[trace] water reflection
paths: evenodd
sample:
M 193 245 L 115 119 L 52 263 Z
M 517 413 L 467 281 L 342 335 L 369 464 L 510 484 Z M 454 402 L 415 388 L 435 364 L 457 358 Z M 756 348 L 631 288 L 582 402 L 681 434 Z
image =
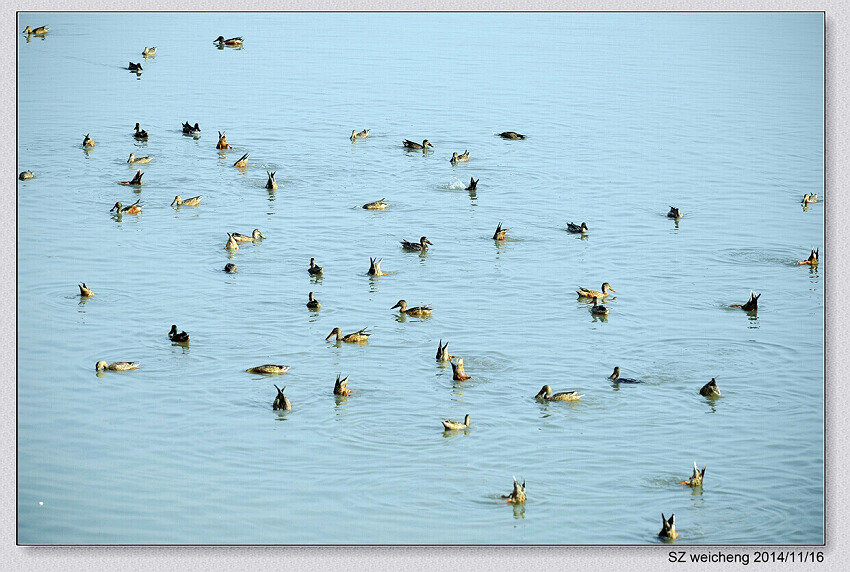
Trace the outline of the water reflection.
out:
M 511 503 L 513 508 L 513 514 L 514 518 L 523 519 L 525 518 L 525 503 Z

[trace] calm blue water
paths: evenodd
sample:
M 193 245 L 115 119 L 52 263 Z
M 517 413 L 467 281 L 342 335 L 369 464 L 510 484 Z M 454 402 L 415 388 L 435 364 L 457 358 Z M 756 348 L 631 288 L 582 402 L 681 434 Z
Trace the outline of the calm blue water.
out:
M 824 281 L 830 253 L 824 249 L 823 16 L 809 13 L 321 14 L 21 14 L 17 27 L 49 25 L 49 35 L 18 44 L 18 171 L 33 170 L 35 178 L 18 183 L 18 542 L 23 543 L 293 543 L 656 544 L 660 513 L 675 513 L 680 544 L 816 544 L 824 541 Z M 612 284 L 608 319 L 595 318 L 574 289 Z M 447 339 L 473 379 L 454 383 L 449 366 L 433 360 L 438 341 Z M 578 403 L 540 403 L 533 398 L 543 384 L 585 395 Z M 152 156 L 141 189 L 118 185 L 136 172 L 126 161 L 130 153 Z M 228 254 L 225 233 L 256 228 L 267 238 Z M 323 340 L 337 325 L 346 333 L 366 327 L 374 334 L 364 346 Z M 401 299 L 434 307 L 433 317 L 400 319 L 391 306 Z M 516 508 L 501 501 L 516 477 L 527 482 L 528 501 Z M 100 360 L 142 362 L 138 371 L 94 374 Z M 703 490 L 680 486 L 695 462 L 708 465 Z M 287 363 L 290 372 L 271 378 L 244 372 L 260 363 Z M 425 256 L 403 251 L 398 243 L 425 235 L 434 243 Z M 440 421 L 469 413 L 470 430 L 444 434 Z M 273 412 L 274 384 L 285 385 L 294 410 Z M 192 334 L 189 346 L 171 345 L 166 335 L 172 322 Z M 728 306 L 745 302 L 751 290 L 762 293 L 757 316 Z M 143 202 L 143 214 L 113 217 L 112 204 Z M 200 207 L 169 207 L 176 194 L 205 196 Z M 607 378 L 615 365 L 644 385 L 612 384 Z M 245 37 L 243 49 L 216 49 L 218 35 Z M 724 396 L 709 401 L 697 390 L 714 376 Z M 401 149 L 405 138 L 434 143 L 428 154 Z M 338 374 L 350 376 L 348 399 L 331 395 Z M 369 257 L 383 258 L 384 277 L 368 277 Z M 812 247 L 820 249 L 820 267 L 799 266 Z M 589 224 L 586 237 L 565 233 L 567 221 Z M 391 206 L 382 212 L 354 208 L 383 197 Z M 181 135 L 183 121 L 201 124 L 199 139 Z M 318 281 L 306 272 L 310 256 L 326 269 Z M 525 133 L 525 141 L 505 141 L 495 135 L 508 129 Z M 217 131 L 225 131 L 233 150 L 216 151 Z M 510 229 L 504 243 L 490 238 L 498 222 Z M 136 121 L 151 134 L 146 143 L 131 137 Z M 310 290 L 323 303 L 318 313 L 304 307 Z M 453 167 L 448 158 L 466 149 L 472 160 Z M 277 171 L 278 190 L 265 190 L 266 171 Z M 820 202 L 801 209 L 803 193 L 819 193 Z M 351 144 L 349 134 L 367 127 L 371 136 Z M 90 300 L 78 297 L 80 281 L 96 291 Z M 665 217 L 670 204 L 685 212 L 678 222 Z M 143 63 L 140 77 L 123 69 L 130 61 Z M 80 147 L 87 132 L 97 143 L 89 152 Z M 145 45 L 159 48 L 154 59 L 140 56 Z M 464 190 L 471 176 L 480 180 L 476 192 Z M 239 265 L 236 275 L 221 271 L 227 261 Z M 246 169 L 231 166 L 246 151 Z

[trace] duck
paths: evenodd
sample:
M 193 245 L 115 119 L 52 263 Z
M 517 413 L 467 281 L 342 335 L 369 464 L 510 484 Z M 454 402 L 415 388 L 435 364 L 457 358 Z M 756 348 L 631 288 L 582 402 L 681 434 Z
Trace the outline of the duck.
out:
M 502 495 L 502 498 L 507 498 L 506 503 L 524 503 L 526 500 L 526 485 L 524 480 L 521 486 L 514 475 L 513 480 L 513 488 L 512 492 L 508 495 Z
M 817 203 L 818 201 L 818 195 L 816 194 L 805 194 L 802 200 L 803 205 L 804 204 L 811 203 Z
M 457 358 L 457 361 L 449 361 L 452 367 L 453 375 L 453 380 L 462 382 L 472 378 L 472 377 L 465 373 L 464 364 L 462 358 Z
M 266 189 L 275 190 L 278 188 L 278 184 L 276 183 L 275 176 L 276 172 L 271 172 L 267 171 L 268 178 L 267 182 L 265 186 Z
M 313 292 L 309 292 L 309 299 L 307 303 L 306 304 L 307 307 L 311 309 L 318 309 L 322 306 L 321 305 L 318 300 L 315 299 L 314 296 Z
M 729 307 L 737 307 L 747 312 L 757 311 L 758 307 L 758 299 L 760 298 L 761 294 L 756 295 L 751 289 L 750 298 L 746 303 L 742 304 L 733 304 Z
M 255 228 L 250 236 L 239 233 L 230 233 L 234 240 L 243 242 L 248 241 L 254 241 L 265 238 L 260 231 L 260 230 Z
M 350 139 L 353 143 L 356 139 L 360 138 L 360 139 L 368 137 L 370 129 L 365 129 L 359 132 L 353 129 Z
M 315 276 L 323 274 L 323 268 L 317 265 L 314 258 L 311 257 L 310 262 L 308 269 L 308 274 Z
M 142 185 L 142 179 L 143 173 L 139 168 L 131 181 L 120 181 L 119 184 L 126 185 Z
M 85 297 L 90 297 L 94 296 L 94 292 L 90 289 L 87 287 L 85 283 L 81 283 L 80 285 L 79 283 L 80 296 Z
M 717 385 L 715 378 L 713 378 L 707 383 L 701 387 L 699 391 L 700 395 L 707 397 L 718 397 L 722 395 Z
M 221 46 L 229 46 L 234 47 L 243 45 L 243 37 L 235 37 L 227 39 L 226 40 L 223 36 L 219 36 L 213 41 Z
M 580 226 L 572 222 L 567 222 L 567 231 L 571 233 L 581 233 L 583 234 L 587 232 L 588 228 L 585 222 L 582 222 Z
M 224 248 L 227 250 L 232 250 L 234 251 L 239 249 L 238 243 L 231 233 L 227 233 L 229 238 Z
M 267 374 L 272 375 L 281 374 L 287 372 L 291 367 L 287 365 L 267 364 L 253 367 L 247 369 L 246 372 L 250 373 L 259 374 Z
M 145 47 L 142 53 L 142 55 L 146 57 L 150 57 L 155 55 L 157 51 L 157 47 Z
M 660 537 L 674 539 L 676 539 L 679 535 L 676 533 L 675 526 L 674 514 L 671 514 L 669 520 L 665 518 L 662 512 L 662 528 L 658 535 Z
M 182 126 L 182 133 L 187 134 L 195 135 L 200 134 L 201 130 L 197 122 L 192 126 L 189 122 L 185 122 Z
M 363 209 L 372 210 L 382 210 L 387 208 L 388 204 L 384 202 L 385 198 L 380 199 L 380 200 L 367 203 L 362 206 Z
M 467 190 L 476 190 L 477 188 L 477 183 L 481 179 L 477 180 L 472 177 L 471 176 L 469 185 L 464 189 Z
M 179 195 L 176 195 L 170 206 L 178 206 L 176 207 L 185 206 L 199 206 L 203 196 L 197 196 L 184 199 Z
M 616 366 L 613 372 L 609 377 L 613 382 L 618 383 L 645 383 L 641 380 L 630 378 L 620 378 L 620 367 Z
M 138 368 L 140 364 L 137 362 L 114 362 L 109 364 L 105 361 L 101 360 L 96 363 L 96 371 L 102 371 L 106 370 L 117 371 L 123 371 L 130 370 Z
M 19 175 L 19 179 L 21 180 L 25 180 L 32 179 L 34 175 L 32 171 L 28 170 L 26 171 L 22 171 Z
M 400 308 L 400 313 L 412 316 L 422 317 L 431 315 L 432 311 L 432 308 L 428 306 L 419 306 L 408 308 L 406 300 L 400 299 L 391 309 Z
M 224 271 L 228 273 L 233 273 L 237 271 L 238 270 L 238 266 L 236 264 L 232 263 L 227 263 L 224 268 Z
M 121 202 L 116 202 L 114 206 L 110 210 L 111 213 L 114 209 L 118 215 L 125 214 L 137 214 L 141 213 L 142 209 L 142 205 L 140 205 L 140 199 L 134 203 L 125 207 L 123 206 Z
M 514 140 L 520 139 L 521 140 L 526 138 L 526 136 L 513 131 L 507 131 L 499 134 L 499 136 L 505 139 L 509 139 Z
M 441 361 L 450 361 L 456 357 L 448 353 L 447 346 L 448 348 L 448 340 L 444 346 L 441 340 L 439 340 L 438 345 L 438 349 L 436 353 L 436 360 Z
M 383 259 L 374 259 L 370 257 L 370 266 L 368 274 L 374 276 L 381 276 L 385 275 L 380 266 Z
M 421 144 L 405 139 L 403 142 L 403 147 L 407 149 L 416 149 L 416 150 L 420 149 L 425 150 L 429 147 L 433 148 L 433 145 L 427 139 L 423 140 L 422 144 Z
M 682 217 L 682 214 L 680 210 L 676 207 L 670 206 L 670 211 L 667 213 L 667 217 L 671 218 L 675 218 L 677 219 Z
M 286 387 L 280 388 L 274 384 L 273 384 L 277 391 L 277 395 L 273 403 L 273 410 L 283 410 L 288 411 L 292 409 L 291 403 L 287 397 L 283 393 Z
M 604 282 L 601 287 L 601 292 L 581 287 L 575 291 L 579 297 L 586 298 L 598 298 L 603 299 L 608 296 L 609 292 L 616 292 L 616 290 L 611 287 L 609 283 Z
M 247 166 L 247 160 L 249 155 L 250 154 L 246 153 L 232 165 L 235 167 L 242 168 Z
M 146 140 L 149 138 L 148 133 L 144 130 L 140 128 L 140 124 L 137 122 L 135 125 L 134 137 L 139 140 Z
M 221 150 L 232 149 L 232 147 L 228 144 L 225 133 L 219 131 L 219 139 L 215 149 Z
M 583 396 L 574 391 L 570 391 L 560 392 L 553 394 L 550 385 L 544 385 L 539 392 L 535 395 L 535 399 L 542 399 L 548 401 L 577 401 Z
M 333 391 L 335 395 L 345 396 L 349 396 L 353 391 L 347 388 L 347 383 L 349 378 L 347 375 L 344 379 L 340 379 L 340 374 L 338 374 L 335 383 Z
M 461 154 L 454 152 L 452 157 L 450 161 L 452 165 L 456 165 L 459 162 L 468 162 L 470 158 L 468 150 L 465 150 L 465 152 Z
M 85 134 L 87 135 L 84 137 L 83 146 L 84 147 L 93 147 L 96 145 L 95 144 L 94 140 L 89 137 L 89 134 Z
M 598 297 L 594 297 L 593 305 L 590 310 L 592 314 L 599 315 L 607 315 L 610 311 L 603 305 L 599 304 L 600 300 Z
M 129 61 L 127 69 L 130 71 L 133 71 L 137 73 L 143 71 L 143 69 L 140 63 L 136 63 L 130 62 Z
M 494 241 L 495 240 L 504 240 L 506 236 L 506 232 L 510 229 L 502 229 L 502 223 L 500 222 L 497 227 L 493 236 Z
M 812 249 L 809 258 L 805 260 L 798 260 L 798 264 L 803 265 L 810 265 L 814 266 L 819 264 L 819 249 Z
M 694 467 L 692 476 L 688 479 L 682 481 L 678 484 L 683 485 L 687 485 L 693 487 L 701 487 L 702 485 L 704 475 L 706 468 L 704 464 L 701 470 L 698 467 L 696 462 L 694 462 Z
M 47 34 L 49 30 L 47 26 L 40 26 L 34 29 L 29 26 L 28 25 L 22 33 L 29 35 L 34 35 L 38 36 Z
M 470 425 L 470 415 L 466 413 L 463 423 L 449 419 L 444 419 L 442 422 L 444 429 L 448 431 L 456 431 L 466 429 L 468 429 Z
M 421 236 L 419 243 L 411 242 L 404 240 L 400 242 L 403 249 L 413 251 L 427 251 L 429 245 L 434 245 L 425 236 Z
M 186 343 L 190 341 L 190 337 L 188 333 L 184 331 L 178 332 L 176 325 L 172 325 L 170 330 L 168 334 L 170 340 L 175 343 Z
M 360 343 L 368 341 L 368 338 L 373 334 L 365 332 L 366 327 L 356 332 L 344 335 L 343 336 L 340 328 L 336 327 L 332 331 L 326 338 L 327 340 L 336 335 L 336 341 L 342 341 L 348 343 Z
M 146 164 L 151 162 L 151 156 L 135 157 L 134 153 L 130 153 L 127 163 L 133 164 L 134 163 L 139 163 Z

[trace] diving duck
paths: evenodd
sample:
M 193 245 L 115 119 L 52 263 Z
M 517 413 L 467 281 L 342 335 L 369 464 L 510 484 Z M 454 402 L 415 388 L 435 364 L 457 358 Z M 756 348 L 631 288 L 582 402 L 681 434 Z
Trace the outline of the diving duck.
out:
M 235 37 L 226 39 L 222 36 L 218 36 L 214 41 L 214 43 L 218 43 L 219 47 L 224 46 L 235 47 L 243 45 L 243 37 Z
M 385 275 L 380 266 L 382 259 L 374 259 L 370 257 L 370 266 L 368 274 L 374 276 L 381 276 Z
M 155 47 L 145 47 L 142 53 L 142 55 L 146 57 L 150 57 L 156 55 L 157 48 Z
M 681 485 L 687 485 L 693 487 L 701 487 L 702 485 L 704 474 L 707 467 L 703 464 L 702 470 L 698 469 L 696 462 L 694 462 L 694 468 L 692 476 L 688 480 L 684 480 L 679 483 Z
M 363 209 L 372 210 L 382 210 L 387 208 L 388 204 L 384 202 L 386 198 L 383 198 L 377 201 L 367 203 L 362 206 Z
M 135 125 L 134 137 L 139 140 L 148 140 L 149 137 L 147 132 L 140 128 L 140 124 L 137 122 Z
M 421 144 L 405 139 L 403 142 L 403 147 L 407 149 L 422 150 L 427 150 L 428 146 L 433 148 L 433 146 L 427 139 L 423 140 L 422 144 Z
M 480 179 L 476 180 L 472 177 L 471 177 L 469 185 L 464 189 L 467 190 L 476 190 L 477 188 L 477 184 Z
M 582 222 L 580 226 L 572 222 L 567 222 L 567 228 L 568 232 L 573 233 L 580 233 L 584 234 L 589 230 L 585 222 Z
M 599 315 L 607 315 L 610 311 L 603 305 L 599 304 L 599 297 L 594 297 L 593 305 L 590 310 L 592 314 Z
M 276 172 L 271 172 L 267 171 L 268 178 L 267 182 L 265 186 L 266 189 L 275 190 L 278 188 L 278 184 L 276 183 L 275 176 Z
M 215 149 L 221 150 L 232 149 L 232 147 L 228 144 L 225 133 L 219 131 L 219 139 Z
M 28 170 L 26 171 L 22 171 L 19 175 L 19 179 L 21 180 L 25 180 L 32 179 L 34 175 L 32 171 Z
M 247 166 L 248 153 L 246 153 L 232 165 L 235 167 L 242 168 Z
M 432 312 L 432 308 L 428 306 L 420 306 L 408 308 L 406 300 L 401 299 L 390 309 L 400 308 L 400 313 L 418 317 L 430 316 Z
M 127 69 L 130 71 L 136 72 L 137 73 L 143 71 L 143 69 L 140 63 L 136 63 L 130 62 L 129 61 Z
M 734 304 L 729 307 L 738 307 L 747 312 L 757 311 L 758 307 L 758 300 L 761 294 L 755 295 L 751 289 L 750 298 L 746 303 L 742 304 Z
M 98 361 L 96 365 L 96 371 L 102 371 L 106 370 L 117 371 L 122 371 L 136 369 L 140 366 L 138 362 L 116 362 L 109 364 L 105 361 Z
M 456 153 L 458 152 L 453 152 L 453 155 L 450 161 L 452 165 L 456 165 L 459 162 L 468 162 L 470 158 L 468 150 L 465 150 L 465 152 L 461 154 Z
M 197 196 L 184 199 L 178 194 L 174 199 L 170 206 L 178 206 L 176 207 L 185 206 L 199 206 L 202 198 L 202 196 Z
M 80 296 L 86 297 L 90 297 L 94 296 L 94 292 L 90 289 L 87 287 L 85 283 L 81 283 L 79 286 L 80 292 Z
M 232 233 L 231 235 L 235 241 L 254 241 L 265 238 L 260 231 L 260 230 L 255 228 L 250 236 L 239 233 Z
M 819 249 L 812 249 L 809 258 L 805 260 L 798 260 L 798 264 L 803 265 L 818 265 L 819 261 Z
M 353 130 L 350 139 L 353 143 L 356 139 L 360 138 L 360 139 L 368 137 L 370 129 L 365 129 L 362 131 L 358 132 L 355 130 Z
M 284 410 L 288 411 L 292 409 L 291 403 L 288 398 L 284 395 L 283 391 L 284 391 L 286 387 L 285 385 L 282 389 L 275 385 L 277 384 L 272 384 L 277 388 L 277 395 L 273 403 L 273 410 Z
M 712 378 L 711 381 L 702 386 L 699 391 L 700 395 L 707 397 L 717 397 L 721 396 L 721 393 L 714 378 Z
M 233 273 L 237 271 L 238 270 L 238 266 L 236 264 L 232 263 L 227 263 L 224 268 L 224 271 L 228 273 Z
M 662 512 L 662 528 L 658 535 L 660 537 L 666 538 L 675 539 L 679 536 L 676 532 L 675 527 L 674 514 L 671 514 L 669 520 L 665 518 Z
M 438 349 L 436 353 L 436 360 L 441 361 L 451 361 L 455 356 L 449 354 L 447 349 L 449 341 L 443 346 L 441 339 L 438 343 Z
M 234 251 L 239 249 L 238 243 L 231 233 L 227 233 L 229 238 L 224 248 L 227 250 L 234 250 Z
M 140 205 L 140 199 L 131 205 L 124 207 L 121 202 L 116 202 L 114 206 L 110 210 L 111 213 L 114 209 L 118 215 L 125 214 L 137 214 L 141 213 L 142 209 L 142 205 Z
M 95 144 L 94 140 L 89 137 L 89 134 L 85 134 L 87 135 L 84 137 L 83 146 L 84 147 L 93 147 L 96 145 Z
M 507 498 L 506 503 L 522 503 L 526 501 L 525 482 L 524 480 L 521 486 L 514 475 L 513 482 L 514 480 L 513 488 L 512 492 L 508 495 L 502 495 L 502 498 Z
M 517 140 L 518 139 L 525 139 L 526 136 L 513 131 L 507 131 L 499 134 L 499 136 L 505 139 Z
M 285 373 L 291 368 L 287 365 L 265 364 L 259 366 L 248 368 L 245 372 L 256 374 L 264 374 L 273 375 Z
M 414 242 L 409 242 L 405 240 L 401 241 L 402 248 L 406 250 L 415 251 L 419 251 L 423 252 L 427 250 L 429 245 L 434 245 L 423 235 L 418 243 Z
M 609 283 L 604 282 L 601 287 L 601 292 L 581 287 L 576 291 L 579 297 L 586 298 L 598 298 L 603 299 L 608 296 L 610 291 L 616 292 L 616 290 L 611 287 Z
M 620 378 L 620 367 L 616 366 L 613 372 L 609 377 L 613 382 L 618 383 L 645 383 L 641 380 L 630 378 Z
M 306 305 L 309 309 L 319 309 L 321 305 L 318 300 L 315 299 L 314 296 L 313 292 L 309 292 L 309 299 Z
M 353 391 L 347 388 L 347 383 L 349 378 L 347 375 L 345 379 L 340 379 L 340 374 L 338 374 L 335 383 L 333 391 L 335 395 L 345 396 L 349 396 Z
M 463 423 L 449 419 L 445 419 L 441 422 L 445 430 L 457 431 L 469 428 L 470 422 L 470 415 L 466 413 Z
M 28 25 L 22 33 L 29 35 L 34 35 L 39 36 L 47 34 L 49 30 L 47 26 L 42 26 L 32 29 Z
M 326 338 L 327 340 L 336 335 L 336 341 L 342 341 L 348 343 L 360 343 L 368 341 L 368 337 L 372 335 L 371 333 L 366 333 L 364 328 L 356 332 L 344 335 L 343 336 L 340 328 L 336 327 Z
M 506 236 L 506 232 L 510 229 L 502 229 L 502 225 L 501 221 L 498 225 L 493 237 L 494 240 L 504 240 Z
M 127 163 L 133 164 L 136 163 L 141 163 L 143 164 L 150 163 L 151 159 L 151 156 L 136 157 L 133 152 L 129 156 Z
M 131 181 L 120 181 L 119 184 L 126 185 L 142 185 L 142 179 L 143 173 L 139 168 Z
M 308 268 L 308 274 L 315 276 L 323 274 L 323 268 L 317 265 L 315 261 L 315 257 L 310 259 L 310 264 Z
M 560 392 L 553 394 L 550 385 L 544 385 L 540 391 L 535 395 L 535 399 L 542 399 L 548 401 L 578 401 L 582 396 L 575 391 L 570 391 Z
M 680 210 L 676 207 L 671 206 L 670 209 L 671 210 L 667 213 L 667 217 L 677 219 L 682 217 L 682 214 Z
M 200 134 L 200 128 L 197 122 L 192 126 L 189 122 L 185 122 L 182 126 L 182 133 L 191 135 L 195 135 Z
M 462 382 L 472 378 L 472 377 L 465 373 L 463 359 L 458 357 L 456 361 L 450 361 L 452 367 L 453 373 L 453 380 Z
M 176 325 L 172 325 L 170 330 L 168 334 L 170 340 L 175 343 L 186 343 L 190 341 L 190 337 L 188 333 L 184 331 L 178 332 Z
M 802 200 L 803 205 L 804 204 L 811 203 L 817 203 L 818 201 L 818 195 L 816 194 L 805 194 Z

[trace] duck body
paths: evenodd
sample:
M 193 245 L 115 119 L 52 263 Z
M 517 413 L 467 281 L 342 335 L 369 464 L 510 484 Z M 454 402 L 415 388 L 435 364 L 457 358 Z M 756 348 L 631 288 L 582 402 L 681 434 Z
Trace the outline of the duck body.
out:
M 232 233 L 228 233 L 228 241 L 226 242 L 225 249 L 234 251 L 239 249 L 238 243 L 236 239 L 230 234 Z
M 670 206 L 670 211 L 668 211 L 667 216 L 667 217 L 671 218 L 675 218 L 677 219 L 682 217 L 682 214 L 680 210 L 676 207 Z
M 414 242 L 409 242 L 405 240 L 400 242 L 402 246 L 405 250 L 416 251 L 421 251 L 419 252 L 427 251 L 429 245 L 434 245 L 423 235 L 418 243 Z
M 335 383 L 333 391 L 334 395 L 349 396 L 353 391 L 347 388 L 347 383 L 349 378 L 347 375 L 344 379 L 340 379 L 340 375 L 338 373 Z
M 419 306 L 408 308 L 406 300 L 401 299 L 391 309 L 400 308 L 400 313 L 418 317 L 430 316 L 432 312 L 432 308 L 428 306 Z
M 137 122 L 135 125 L 134 137 L 138 140 L 148 140 L 149 137 L 147 132 L 140 128 L 140 124 Z
M 90 289 L 87 287 L 85 283 L 80 283 L 79 286 L 80 292 L 80 296 L 85 297 L 90 297 L 94 296 L 94 292 Z
M 689 479 L 681 481 L 679 484 L 682 485 L 687 485 L 693 487 L 702 487 L 703 479 L 705 472 L 706 468 L 705 464 L 700 471 L 695 461 L 692 475 Z
M 461 154 L 454 152 L 452 157 L 450 161 L 453 166 L 460 162 L 469 162 L 470 156 L 468 150 L 465 150 L 465 152 Z
M 585 222 L 582 222 L 580 226 L 572 222 L 567 222 L 567 228 L 568 232 L 573 233 L 580 233 L 584 234 L 589 230 Z
M 368 137 L 370 129 L 365 129 L 359 132 L 353 129 L 350 139 L 353 143 L 356 139 L 360 139 Z
M 174 199 L 170 206 L 178 206 L 176 207 L 185 206 L 199 206 L 203 196 L 197 196 L 184 199 L 178 194 Z
M 433 146 L 427 139 L 423 140 L 422 144 L 412 141 L 405 139 L 403 142 L 403 147 L 407 149 L 421 150 L 425 150 L 429 147 L 433 148 Z
M 246 153 L 244 155 L 233 164 L 233 166 L 238 167 L 246 167 L 247 165 L 247 160 L 249 155 L 250 154 Z
M 546 401 L 577 401 L 583 396 L 574 391 L 559 392 L 553 394 L 550 386 L 545 384 L 535 397 L 537 399 L 542 399 Z
M 254 229 L 251 235 L 246 235 L 239 233 L 230 233 L 234 240 L 242 242 L 249 241 L 253 241 L 266 238 L 262 234 L 259 229 Z
M 291 403 L 288 398 L 284 395 L 285 385 L 282 389 L 275 385 L 274 385 L 277 390 L 277 395 L 273 403 L 273 410 L 283 410 L 288 411 L 292 409 Z
M 131 181 L 120 181 L 119 184 L 126 185 L 141 185 L 142 183 L 143 172 L 139 168 Z
M 601 287 L 601 291 L 597 291 L 581 287 L 575 291 L 579 297 L 592 299 L 595 298 L 603 299 L 609 295 L 609 292 L 617 292 L 610 285 L 608 282 L 604 282 Z
M 308 272 L 310 275 L 317 276 L 323 274 L 323 268 L 317 265 L 315 261 L 315 257 L 310 259 L 310 264 L 308 268 Z
M 129 61 L 127 69 L 130 71 L 139 72 L 143 71 L 143 69 L 140 63 L 136 63 L 130 62 Z
M 190 341 L 190 337 L 188 333 L 184 331 L 178 332 L 176 325 L 172 325 L 168 335 L 170 340 L 175 343 L 186 343 Z
M 125 207 L 121 202 L 116 202 L 114 206 L 110 210 L 110 212 L 114 210 L 116 211 L 116 214 L 137 214 L 141 213 L 142 209 L 142 205 L 140 205 L 140 199 L 134 203 Z
M 819 264 L 819 249 L 812 249 L 809 257 L 805 260 L 798 260 L 798 264 L 803 265 L 810 265 L 814 266 Z
M 443 420 L 442 424 L 445 430 L 449 431 L 450 430 L 454 431 L 461 430 L 469 428 L 470 424 L 470 415 L 466 413 L 463 423 L 456 421 L 448 419 Z
M 142 53 L 143 56 L 148 57 L 154 56 L 156 54 L 157 48 L 155 47 L 145 47 Z
M 363 209 L 372 210 L 382 210 L 387 208 L 388 204 L 384 202 L 385 198 L 380 199 L 380 200 L 367 203 L 362 206 Z
M 707 397 L 717 397 L 721 396 L 721 393 L 714 378 L 713 378 L 707 383 L 701 387 L 699 391 L 700 395 Z
M 224 268 L 224 271 L 228 273 L 233 273 L 237 271 L 238 270 L 238 266 L 236 264 L 232 263 L 227 263 Z
M 368 341 L 368 338 L 373 334 L 365 332 L 366 328 L 361 329 L 357 332 L 343 335 L 340 328 L 336 327 L 326 338 L 327 340 L 336 335 L 336 341 L 342 341 L 348 343 L 362 343 Z
M 25 180 L 32 179 L 34 175 L 32 171 L 28 170 L 26 171 L 22 171 L 19 175 L 19 179 L 21 180 Z
M 507 498 L 506 503 L 521 503 L 525 502 L 527 498 L 526 493 L 525 481 L 520 485 L 515 476 L 514 481 L 513 488 L 512 492 L 508 495 L 502 495 L 502 498 Z
M 23 32 L 24 34 L 31 35 L 41 36 L 47 34 L 49 30 L 47 26 L 40 26 L 34 29 L 29 26 L 27 26 Z
M 225 133 L 219 131 L 219 139 L 216 146 L 216 149 L 221 150 L 232 149 L 232 147 L 228 144 Z
M 613 382 L 618 383 L 631 383 L 635 384 L 640 383 L 645 383 L 641 380 L 630 378 L 624 378 L 620 377 L 620 369 L 618 366 L 614 368 L 614 372 L 609 377 Z
M 761 294 L 756 295 L 751 289 L 750 299 L 746 303 L 742 304 L 734 304 L 729 307 L 739 307 L 743 310 L 747 312 L 752 312 L 757 311 L 758 307 L 758 299 L 760 298 Z
M 505 139 L 514 140 L 521 140 L 526 138 L 526 136 L 513 131 L 507 131 L 499 134 L 499 136 Z
M 816 194 L 805 194 L 801 202 L 804 204 L 813 203 L 817 203 L 818 201 L 818 195 Z
M 600 300 L 598 297 L 594 297 L 593 305 L 590 310 L 592 314 L 597 315 L 607 315 L 609 312 L 608 308 L 600 304 Z
M 370 257 L 370 266 L 368 274 L 374 276 L 381 276 L 385 275 L 380 266 L 382 259 L 374 259 Z
M 220 46 L 224 46 L 235 47 L 243 45 L 243 37 L 235 37 L 226 39 L 222 36 L 218 36 L 214 42 Z
M 480 179 L 476 180 L 472 177 L 471 176 L 469 185 L 464 189 L 467 190 L 476 190 L 477 188 L 477 184 Z
M 438 343 L 438 349 L 436 353 L 436 360 L 441 361 L 451 361 L 455 356 L 448 353 L 448 342 L 443 346 L 441 339 Z
M 278 188 L 278 184 L 276 182 L 275 176 L 276 172 L 267 171 L 268 178 L 267 182 L 265 186 L 266 189 L 274 190 Z
M 146 164 L 151 162 L 151 156 L 136 157 L 133 152 L 129 156 L 127 163 L 133 164 L 135 163 L 139 163 Z
M 472 377 L 465 373 L 464 364 L 462 358 L 457 358 L 457 361 L 450 361 L 452 367 L 453 373 L 453 380 L 462 382 L 472 378 Z
M 676 533 L 675 526 L 674 514 L 671 514 L 671 517 L 669 519 L 665 519 L 663 512 L 662 515 L 662 528 L 658 535 L 660 537 L 665 538 L 676 539 L 679 535 Z
M 98 361 L 96 365 L 96 371 L 102 371 L 106 370 L 117 371 L 124 371 L 128 370 L 137 369 L 141 365 L 137 362 L 114 362 L 109 364 L 105 361 Z
M 506 236 L 506 232 L 510 229 L 502 229 L 502 223 L 500 222 L 497 227 L 497 228 L 494 233 L 493 238 L 495 240 L 504 240 Z
M 84 147 L 93 147 L 96 145 L 95 144 L 94 140 L 89 137 L 89 133 L 84 137 L 83 146 Z
M 311 309 L 318 309 L 322 306 L 321 305 L 318 300 L 317 301 L 314 297 L 313 292 L 310 292 L 308 297 L 310 298 L 306 304 L 307 307 Z
M 182 133 L 189 135 L 200 135 L 201 130 L 197 121 L 193 126 L 188 122 L 184 122 L 182 126 Z
M 265 364 L 263 365 L 257 366 L 246 369 L 246 372 L 256 374 L 263 374 L 272 375 L 281 374 L 286 372 L 291 368 L 287 365 L 269 364 Z

